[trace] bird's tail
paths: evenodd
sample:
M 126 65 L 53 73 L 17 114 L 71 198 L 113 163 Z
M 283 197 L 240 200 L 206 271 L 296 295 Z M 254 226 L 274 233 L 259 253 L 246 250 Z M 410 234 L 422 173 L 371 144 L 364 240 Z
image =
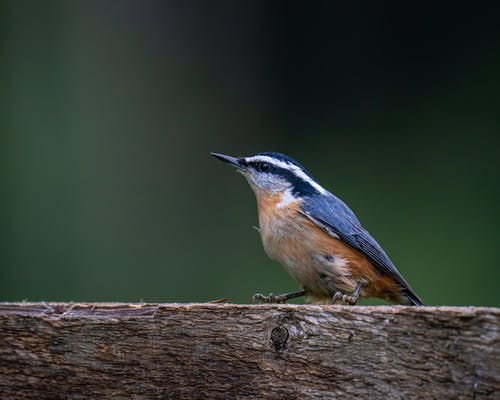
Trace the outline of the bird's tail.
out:
M 420 298 L 410 289 L 408 288 L 404 288 L 403 291 L 403 297 L 406 305 L 420 306 L 424 306 L 424 304 Z

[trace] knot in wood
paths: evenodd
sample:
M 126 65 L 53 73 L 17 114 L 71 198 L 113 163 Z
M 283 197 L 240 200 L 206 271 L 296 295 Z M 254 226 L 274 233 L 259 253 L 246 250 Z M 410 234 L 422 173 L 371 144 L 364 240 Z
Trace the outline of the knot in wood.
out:
M 289 336 L 289 334 L 288 330 L 284 327 L 280 326 L 277 326 L 271 330 L 271 340 L 276 350 L 281 350 L 285 348 L 286 347 L 286 343 Z

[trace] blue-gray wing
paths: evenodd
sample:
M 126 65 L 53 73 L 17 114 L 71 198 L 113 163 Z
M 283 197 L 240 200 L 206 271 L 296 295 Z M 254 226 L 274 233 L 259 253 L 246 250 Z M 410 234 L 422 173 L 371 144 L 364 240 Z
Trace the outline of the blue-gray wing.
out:
M 365 230 L 355 215 L 349 207 L 334 195 L 328 193 L 328 196 L 314 197 L 307 198 L 302 204 L 302 212 L 317 225 L 332 236 L 340 239 L 352 247 L 365 255 L 373 264 L 378 269 L 392 278 L 400 285 L 402 289 L 415 304 L 423 305 L 421 301 L 398 271 L 385 252 L 368 231 Z

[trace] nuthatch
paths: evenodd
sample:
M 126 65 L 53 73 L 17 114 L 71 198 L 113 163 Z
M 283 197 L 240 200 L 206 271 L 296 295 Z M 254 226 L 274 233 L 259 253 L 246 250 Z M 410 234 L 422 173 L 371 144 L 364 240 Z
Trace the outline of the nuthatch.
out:
M 319 303 L 334 303 L 340 300 L 347 304 L 356 304 L 359 297 L 374 297 L 398 304 L 422 306 L 422 302 L 399 272 L 381 247 L 359 221 L 353 212 L 345 203 L 321 186 L 303 167 L 290 157 L 279 153 L 259 153 L 253 156 L 236 158 L 216 153 L 210 153 L 216 158 L 232 165 L 244 175 L 256 195 L 261 238 L 265 251 L 270 258 L 278 261 L 304 290 L 280 295 L 254 295 L 253 299 L 268 302 L 283 302 L 289 299 L 305 295 L 308 301 Z

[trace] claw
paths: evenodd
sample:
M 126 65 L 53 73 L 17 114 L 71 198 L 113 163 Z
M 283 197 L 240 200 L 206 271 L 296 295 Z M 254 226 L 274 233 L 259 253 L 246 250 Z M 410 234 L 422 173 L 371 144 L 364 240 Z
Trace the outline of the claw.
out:
M 283 296 L 271 294 L 269 296 L 269 302 L 272 303 L 283 303 L 285 302 L 285 298 Z
M 332 297 L 332 303 L 334 304 L 344 295 L 340 292 L 336 292 Z
M 357 297 L 348 295 L 341 292 L 337 292 L 332 296 L 332 300 L 333 304 L 334 304 L 339 301 L 339 300 L 345 304 L 354 305 L 357 303 Z
M 348 295 L 338 291 L 332 296 L 332 301 L 334 305 L 338 300 L 342 300 L 343 303 L 351 305 L 355 305 L 360 295 L 361 290 L 363 286 L 363 282 L 359 282 L 354 291 L 353 295 Z
M 251 301 L 254 303 L 258 301 L 268 302 L 268 296 L 264 296 L 264 295 L 260 293 L 256 293 L 258 294 L 254 294 L 251 298 Z
M 252 296 L 251 300 L 252 302 L 261 301 L 267 303 L 282 303 L 286 300 L 283 296 L 275 295 L 271 293 L 267 296 L 264 295 L 260 293 L 257 293 Z
M 258 301 L 262 301 L 266 303 L 285 303 L 288 299 L 293 299 L 304 296 L 307 293 L 303 290 L 300 291 L 287 293 L 279 295 L 275 295 L 271 292 L 268 296 L 258 293 L 252 296 L 251 301 L 254 302 Z

